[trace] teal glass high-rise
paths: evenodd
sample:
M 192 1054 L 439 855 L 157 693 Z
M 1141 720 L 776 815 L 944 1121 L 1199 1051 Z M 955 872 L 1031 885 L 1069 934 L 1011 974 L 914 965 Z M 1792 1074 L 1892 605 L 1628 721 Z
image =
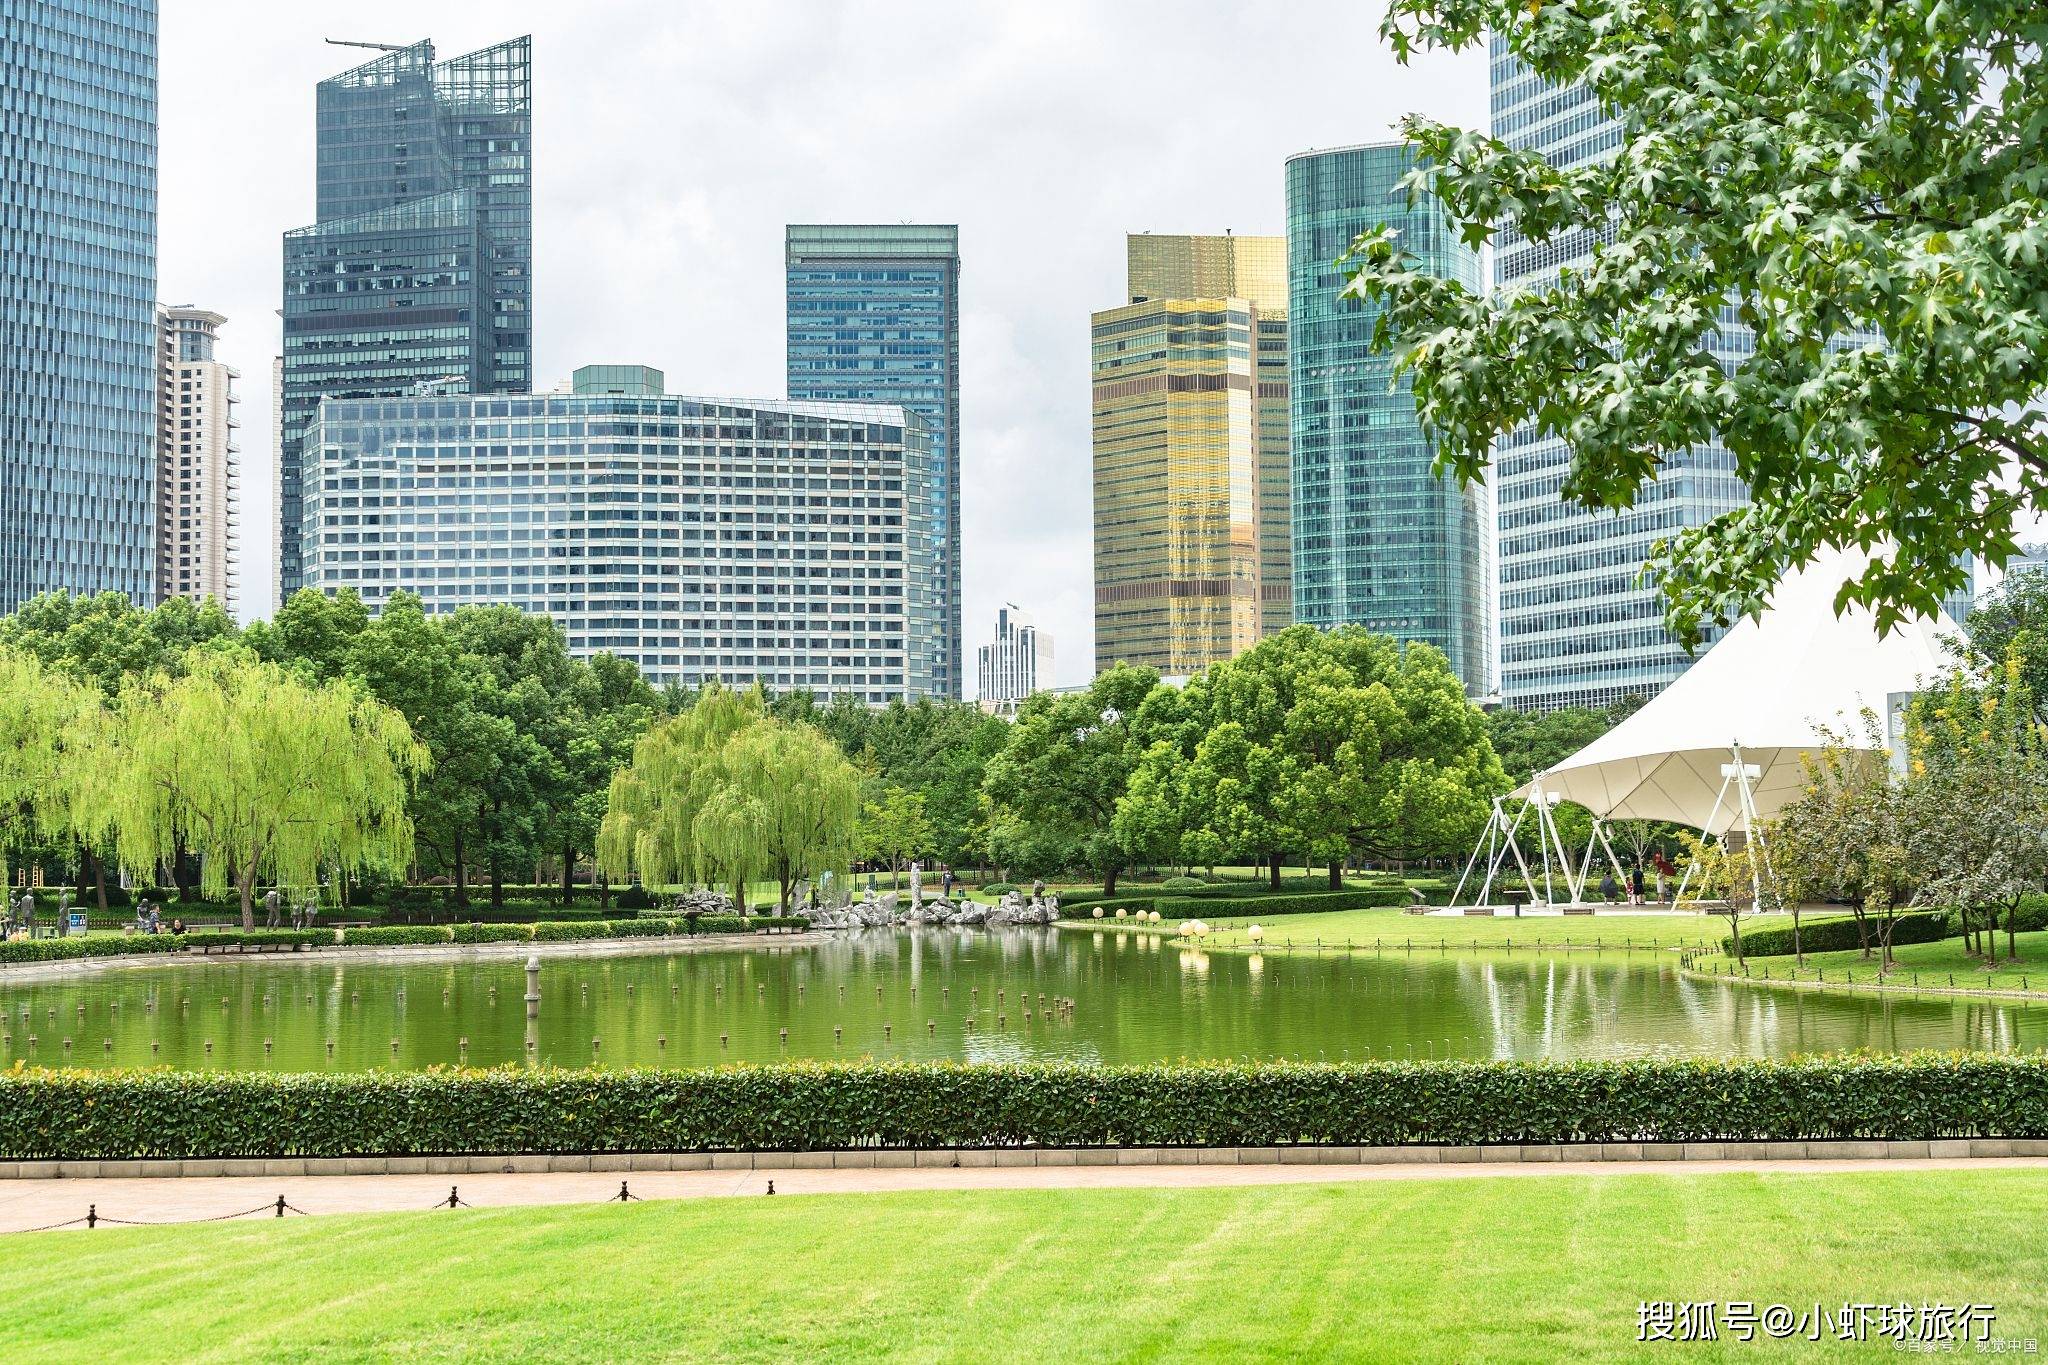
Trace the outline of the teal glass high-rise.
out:
M 156 281 L 158 8 L 154 0 L 40 0 L 0 4 L 0 614 L 43 591 L 120 592 L 143 604 L 154 600 L 156 527 L 155 447 L 157 383 Z
M 1378 309 L 1341 295 L 1347 281 L 1337 263 L 1361 232 L 1389 223 L 1421 268 L 1478 288 L 1479 257 L 1450 230 L 1440 205 L 1426 193 L 1411 201 L 1399 183 L 1415 162 L 1412 148 L 1394 141 L 1298 154 L 1286 162 L 1293 585 L 1295 619 L 1326 628 L 1349 623 L 1442 649 L 1472 697 L 1492 691 L 1491 595 L 1486 492 L 1435 471 L 1433 449 L 1421 430 L 1407 380 L 1394 378 L 1391 357 L 1376 353 L 1371 340 Z
M 933 689 L 936 695 L 959 699 L 963 682 L 959 424 L 959 254 L 957 225 L 789 225 L 786 230 L 786 371 L 790 399 L 897 404 L 918 415 L 932 434 L 931 521 L 925 545 L 906 547 L 930 572 L 940 634 Z
M 285 234 L 283 282 L 284 353 L 279 471 L 279 598 L 302 586 L 302 438 L 322 397 L 399 397 L 417 391 L 522 392 L 532 388 L 532 187 L 530 39 L 523 37 L 441 62 L 429 41 L 396 48 L 320 83 L 317 89 L 317 223 Z

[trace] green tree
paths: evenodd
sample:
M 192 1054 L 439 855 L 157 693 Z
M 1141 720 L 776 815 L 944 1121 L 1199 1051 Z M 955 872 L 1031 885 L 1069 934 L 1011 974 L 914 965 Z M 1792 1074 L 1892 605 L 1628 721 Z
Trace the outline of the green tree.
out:
M 1387 230 L 1360 238 L 1351 293 L 1381 306 L 1376 334 L 1412 379 L 1417 408 L 1443 463 L 1467 481 L 1481 478 L 1497 440 L 1519 429 L 1564 439 L 1573 451 L 1563 495 L 1597 510 L 1633 505 L 1669 455 L 1718 439 L 1752 498 L 1743 508 L 1668 537 L 1651 559 L 1676 633 L 1694 643 L 1706 623 L 1757 611 L 1783 573 L 1829 546 L 1880 550 L 1838 600 L 1874 607 L 1880 630 L 1962 588 L 1971 556 L 2001 564 L 2016 550 L 2015 523 L 2048 493 L 2048 439 L 2036 401 L 2048 377 L 2048 186 L 2039 155 L 2048 113 L 2040 6 L 1999 0 L 1389 0 L 1380 32 L 1404 63 L 1420 48 L 1461 50 L 1493 42 L 1548 83 L 1585 85 L 1621 128 L 1615 154 L 1556 165 L 1505 140 L 1411 116 L 1402 126 L 1420 152 L 1413 184 L 1430 183 L 1462 238 L 1476 246 L 1506 223 L 1532 245 L 1592 252 L 1590 262 L 1541 284 L 1488 296 L 1423 271 Z M 1754 343 L 1724 368 L 1709 344 L 1728 318 L 1750 329 Z
M 89 781 L 97 794 L 87 812 L 95 833 L 114 838 L 127 865 L 146 871 L 178 849 L 189 848 L 201 856 L 201 886 L 210 894 L 237 893 L 244 928 L 253 928 L 253 894 L 261 879 L 297 886 L 315 885 L 323 868 L 404 867 L 411 854 L 411 824 L 406 812 L 409 783 L 429 760 L 400 715 L 347 682 L 311 685 L 273 663 L 222 653 L 194 657 L 183 677 L 159 675 L 126 684 L 103 743 L 94 745 Z
M 898 872 L 907 861 L 933 846 L 935 835 L 923 795 L 894 785 L 883 785 L 869 793 L 861 808 L 857 841 L 859 857 L 886 861 L 892 873 Z
M 6 853 L 78 831 L 83 813 L 81 803 L 94 795 L 84 765 L 90 761 L 89 747 L 104 727 L 103 704 L 97 691 L 42 663 L 36 656 L 11 648 L 0 648 L 0 886 L 6 885 Z
M 1116 811 L 1140 755 L 1134 727 L 1139 708 L 1159 683 L 1155 673 L 1121 664 L 1099 675 L 1085 692 L 1067 694 L 1039 693 L 1024 701 L 1002 750 L 989 760 L 983 786 L 1000 820 L 1020 822 L 1037 848 L 1055 842 L 1070 847 L 1081 864 L 1100 875 L 1107 893 L 1113 893 L 1119 873 L 1128 865 L 1132 854 L 1113 829 Z
M 848 866 L 860 812 L 860 784 L 857 772 L 828 738 L 811 726 L 787 723 L 770 717 L 759 720 L 729 738 L 720 752 L 721 780 L 696 818 L 697 835 L 718 863 L 739 869 L 743 880 L 762 873 L 777 881 L 779 904 L 786 915 L 793 908 L 797 883 L 820 871 Z
M 746 905 L 745 879 L 750 869 L 726 857 L 722 842 L 708 839 L 700 820 L 726 781 L 725 751 L 730 739 L 763 719 L 766 707 L 759 691 L 733 692 L 714 682 L 704 685 L 686 711 L 648 728 L 635 742 L 631 763 L 614 773 L 596 843 L 597 862 L 607 875 L 621 880 L 636 876 L 648 884 L 693 883 L 733 886 L 736 905 Z
M 1176 718 L 1165 726 L 1179 738 L 1148 748 L 1145 765 L 1156 782 L 1181 782 L 1185 827 L 1210 832 L 1223 847 L 1265 863 L 1277 888 L 1282 855 L 1294 850 L 1327 866 L 1332 888 L 1341 887 L 1344 866 L 1354 854 L 1395 861 L 1449 853 L 1470 842 L 1485 821 L 1491 799 L 1507 784 L 1487 735 L 1486 717 L 1468 699 L 1441 652 L 1347 626 L 1328 632 L 1298 624 L 1190 680 Z
M 1979 943 L 1988 963 L 1997 963 L 1997 911 L 2005 910 L 2008 954 L 2017 956 L 2017 917 L 2020 900 L 2048 880 L 2048 746 L 2017 648 L 2003 664 L 1976 674 L 1957 669 L 1942 686 L 1921 692 L 1908 716 L 1909 769 L 1904 800 L 1910 822 L 1909 859 L 1925 878 L 1925 902 L 1960 909 L 1967 935 L 1975 935 L 1975 914 L 1983 912 L 1985 923 Z

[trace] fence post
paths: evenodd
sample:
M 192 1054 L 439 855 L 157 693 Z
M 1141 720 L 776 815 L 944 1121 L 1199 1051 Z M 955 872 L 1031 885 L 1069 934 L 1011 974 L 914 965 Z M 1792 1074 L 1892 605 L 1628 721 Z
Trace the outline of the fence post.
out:
M 89 1229 L 96 1227 L 97 1220 L 96 1204 L 89 1204 L 88 1213 L 85 1220 Z
M 285 1216 L 286 1206 L 286 1199 L 281 1193 L 276 1200 L 276 1211 L 275 1216 L 280 1219 Z

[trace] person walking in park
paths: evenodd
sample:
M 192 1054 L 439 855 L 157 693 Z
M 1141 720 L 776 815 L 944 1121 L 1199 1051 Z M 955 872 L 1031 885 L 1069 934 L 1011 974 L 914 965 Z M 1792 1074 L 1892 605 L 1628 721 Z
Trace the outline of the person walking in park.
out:
M 1630 904 L 1637 906 L 1645 904 L 1645 880 L 1643 868 L 1639 862 L 1631 867 L 1629 875 L 1630 887 Z

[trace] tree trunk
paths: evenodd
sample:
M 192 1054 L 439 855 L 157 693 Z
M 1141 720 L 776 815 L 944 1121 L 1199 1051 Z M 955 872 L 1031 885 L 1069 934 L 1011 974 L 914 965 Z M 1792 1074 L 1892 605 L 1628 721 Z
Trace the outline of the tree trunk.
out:
M 104 862 L 94 856 L 93 863 L 93 876 L 98 910 L 103 917 L 108 913 L 105 872 Z
M 459 825 L 452 836 L 453 905 L 466 910 L 469 905 L 467 885 L 465 848 L 461 830 Z
M 562 887 L 563 905 L 565 909 L 572 903 L 574 888 L 573 874 L 575 863 L 576 850 L 572 844 L 565 843 L 562 852 Z
M 1104 895 L 1114 895 L 1116 891 L 1116 885 L 1120 869 L 1113 866 L 1104 871 Z
M 239 901 L 241 925 L 244 931 L 254 930 L 253 893 L 255 878 L 253 870 L 246 875 L 238 874 L 236 878 L 236 887 Z
M 1276 852 L 1268 856 L 1269 882 L 1269 889 L 1276 893 L 1280 891 L 1282 875 L 1281 854 Z
M 495 910 L 502 910 L 504 906 L 504 877 L 500 859 L 494 849 L 488 865 L 490 884 L 490 905 Z
M 1794 904 L 1791 908 L 1793 937 L 1795 950 L 1795 967 L 1803 967 L 1804 963 L 1800 926 L 1801 922 L 1798 904 Z
M 1344 864 L 1342 859 L 1333 859 L 1328 866 L 1328 889 L 1333 892 L 1341 892 L 1343 888 L 1343 872 Z
M 1731 897 L 1730 910 L 1731 932 L 1731 944 L 1734 957 L 1738 964 L 1742 963 L 1743 959 L 1740 930 L 1740 916 L 1739 907 L 1735 906 Z
M 607 876 L 600 868 L 596 874 L 596 881 L 599 911 L 601 915 L 609 908 L 610 890 Z

